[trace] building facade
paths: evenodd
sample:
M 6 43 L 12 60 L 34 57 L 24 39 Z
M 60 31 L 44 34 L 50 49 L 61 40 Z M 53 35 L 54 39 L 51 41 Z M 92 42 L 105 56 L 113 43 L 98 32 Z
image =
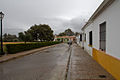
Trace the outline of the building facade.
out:
M 84 49 L 85 50 L 100 64 L 110 73 L 118 80 L 120 80 L 120 49 L 120 18 L 120 0 L 104 0 L 103 2 L 91 17 L 82 29 L 83 32 L 82 37 L 83 35 L 82 41 Z
M 74 36 L 55 36 L 54 41 L 56 41 L 67 42 L 71 40 L 73 42 L 77 41 L 76 40 L 76 37 Z
M 83 49 L 84 45 L 84 42 L 82 41 L 83 39 L 84 38 L 82 33 L 80 33 L 80 34 L 76 36 L 76 40 L 77 44 L 81 46 Z

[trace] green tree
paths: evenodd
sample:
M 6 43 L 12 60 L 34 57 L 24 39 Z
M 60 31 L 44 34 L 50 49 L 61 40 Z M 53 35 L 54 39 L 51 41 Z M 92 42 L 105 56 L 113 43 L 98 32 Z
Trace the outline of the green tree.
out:
M 20 41 L 24 41 L 25 39 L 25 34 L 23 32 L 19 32 L 21 33 L 18 33 L 18 37 Z
M 65 32 L 66 35 L 69 36 L 73 36 L 74 34 L 74 32 L 70 29 L 66 29 Z
M 71 29 L 67 29 L 63 32 L 61 34 L 60 32 L 58 36 L 73 36 L 74 34 L 74 33 Z
M 31 28 L 27 30 L 27 33 L 30 33 L 32 35 L 33 39 L 33 41 L 37 41 L 38 39 L 39 34 L 38 36 L 38 34 L 40 29 L 39 29 L 37 25 L 35 24 L 34 26 L 30 27 Z
M 78 36 L 80 33 L 79 32 L 75 32 L 75 36 Z
M 8 37 L 7 39 L 7 34 L 6 32 L 3 36 L 3 41 L 6 42 L 7 42 Z
M 53 30 L 51 29 L 49 25 L 43 24 L 37 25 L 35 24 L 34 26 L 30 27 L 31 28 L 27 30 L 27 33 L 30 33 L 32 37 L 33 40 L 36 41 L 40 40 L 41 41 L 52 41 L 54 38 L 53 34 Z
M 23 32 L 18 33 L 19 39 L 20 41 L 24 41 L 26 43 L 27 42 L 31 42 L 32 41 L 32 37 L 30 33 L 27 33 L 26 30 L 23 34 Z
M 58 36 L 66 36 L 66 33 L 64 32 L 61 33 L 60 32 Z
M 3 36 L 3 41 L 6 42 L 14 42 L 18 41 L 18 39 L 16 35 L 13 35 L 5 33 Z
M 25 32 L 25 39 L 23 39 L 27 42 L 32 42 L 33 41 L 32 36 L 31 34 L 25 31 L 24 34 Z

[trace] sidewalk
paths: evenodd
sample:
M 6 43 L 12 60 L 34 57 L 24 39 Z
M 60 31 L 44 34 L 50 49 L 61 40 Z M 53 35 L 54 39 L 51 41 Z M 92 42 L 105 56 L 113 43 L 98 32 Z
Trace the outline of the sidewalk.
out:
M 73 47 L 71 55 L 70 67 L 68 68 L 70 69 L 68 75 L 69 73 L 70 79 L 68 80 L 115 80 L 110 74 L 99 65 L 96 61 L 92 59 L 92 57 L 81 48 L 78 46 L 74 44 Z
M 0 58 L 0 63 L 5 62 L 10 60 L 15 59 L 19 57 L 21 57 L 27 55 L 32 54 L 39 51 L 52 47 L 56 46 L 57 45 L 58 45 L 57 43 L 56 45 L 53 45 L 39 48 L 26 51 L 21 52 L 14 54 L 8 54 L 1 57 Z

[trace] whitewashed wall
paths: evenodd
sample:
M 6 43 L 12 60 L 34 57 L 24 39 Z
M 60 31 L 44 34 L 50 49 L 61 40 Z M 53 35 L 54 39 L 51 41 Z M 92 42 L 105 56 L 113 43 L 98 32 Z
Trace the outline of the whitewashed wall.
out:
M 76 36 L 77 44 L 80 45 L 80 36 L 78 36 L 80 35 Z
M 84 31 L 84 32 L 86 35 L 86 41 L 84 41 L 84 50 L 87 51 L 91 56 L 92 54 L 92 47 L 87 46 L 89 45 L 89 32 L 94 30 L 92 30 L 93 28 L 92 29 L 93 25 L 94 24 L 90 24 L 89 27 L 87 27 Z
M 89 46 L 88 48 L 89 40 L 89 31 L 92 30 L 93 32 L 93 47 L 97 49 L 99 49 L 99 24 L 100 24 L 106 21 L 106 53 L 108 53 L 108 54 L 113 56 L 119 59 L 120 59 L 120 0 L 116 0 L 113 4 L 108 7 L 104 12 L 95 19 L 93 23 L 88 26 L 84 31 L 85 32 L 87 37 L 86 39 L 87 39 L 85 43 L 84 44 L 85 49 L 90 53 L 91 52 Z
M 84 42 L 80 41 L 80 35 L 76 37 L 77 40 L 77 44 L 82 47 L 83 47 L 83 43 Z M 82 37 L 83 39 L 83 36 Z

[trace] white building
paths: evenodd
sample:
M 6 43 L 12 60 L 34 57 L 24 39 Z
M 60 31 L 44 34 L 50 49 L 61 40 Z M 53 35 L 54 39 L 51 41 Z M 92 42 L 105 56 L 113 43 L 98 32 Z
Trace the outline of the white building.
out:
M 118 80 L 120 80 L 120 0 L 104 0 L 103 2 L 91 17 L 86 24 L 82 29 L 84 38 L 82 38 L 83 45 L 85 50 L 100 64 L 109 72 Z
M 80 35 L 77 35 L 76 37 L 76 41 L 79 46 L 80 44 Z
M 81 32 L 80 34 L 76 36 L 76 40 L 77 44 L 81 46 L 83 49 L 84 46 L 83 41 L 82 41 L 84 37 L 82 36 L 83 34 Z

